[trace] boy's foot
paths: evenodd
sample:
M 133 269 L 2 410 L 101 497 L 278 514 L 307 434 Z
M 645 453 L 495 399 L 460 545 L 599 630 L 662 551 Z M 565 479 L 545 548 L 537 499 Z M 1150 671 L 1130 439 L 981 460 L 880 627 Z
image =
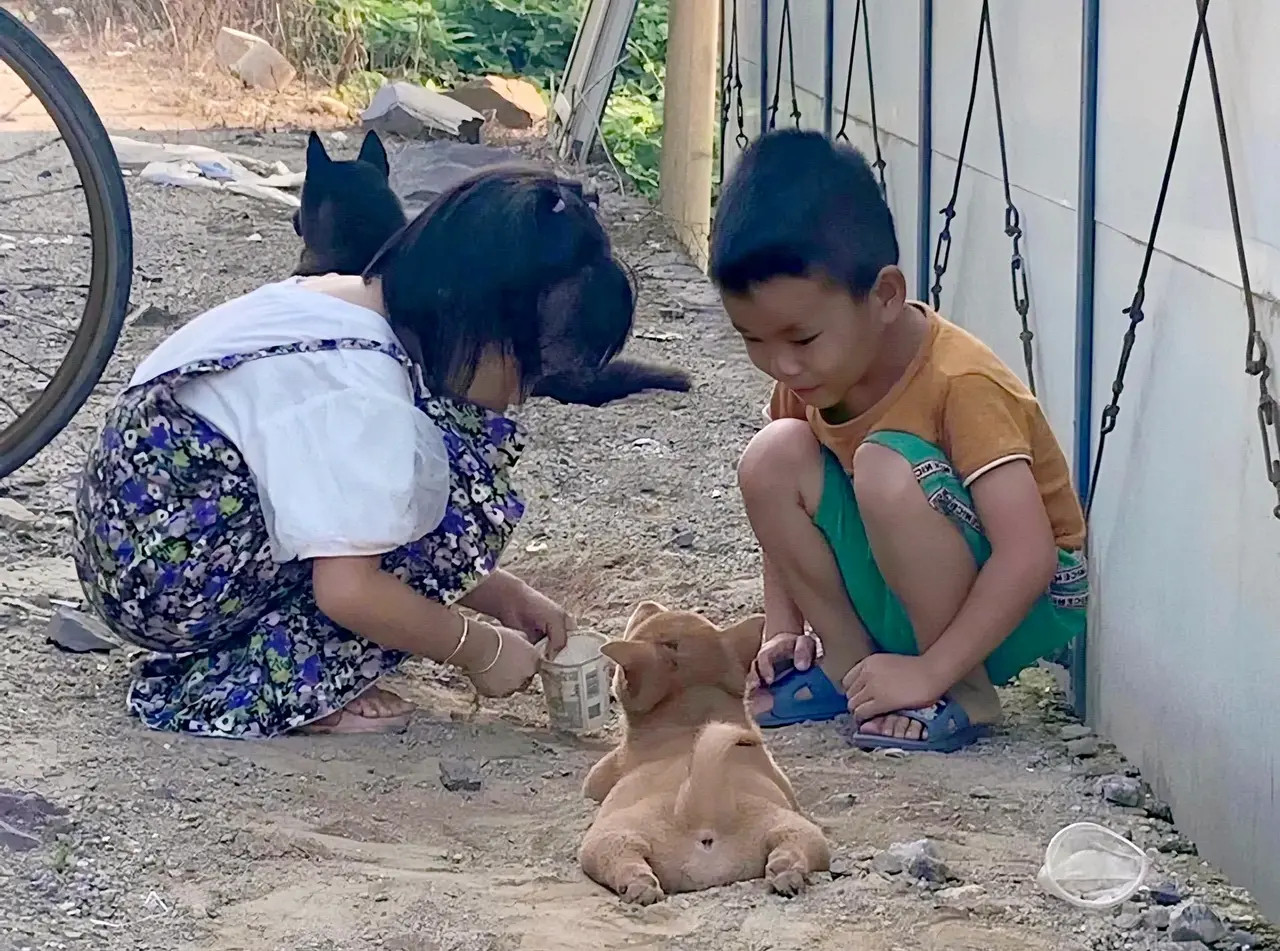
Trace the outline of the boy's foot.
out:
M 849 738 L 852 745 L 865 750 L 894 747 L 910 751 L 947 753 L 954 752 L 971 745 L 989 732 L 989 725 L 972 723 L 963 707 L 954 699 L 944 698 L 931 706 L 915 710 L 904 710 L 869 720 L 860 725 Z
M 312 734 L 356 734 L 398 732 L 407 726 L 411 713 L 416 709 L 414 705 L 395 694 L 374 686 L 339 710 L 302 727 L 298 732 Z

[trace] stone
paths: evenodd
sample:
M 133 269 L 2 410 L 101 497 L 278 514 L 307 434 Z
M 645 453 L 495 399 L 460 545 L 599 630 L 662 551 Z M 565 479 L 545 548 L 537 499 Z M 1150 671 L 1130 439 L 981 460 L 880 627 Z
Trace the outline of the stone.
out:
M 944 888 L 937 892 L 937 899 L 949 906 L 964 910 L 971 910 L 985 898 L 986 892 L 982 886 L 977 884 L 969 884 Z
M 1145 810 L 1150 817 L 1166 823 L 1173 824 L 1173 817 L 1170 805 L 1154 796 L 1148 796 L 1144 805 Z
M 930 884 L 942 884 L 956 877 L 941 857 L 935 843 L 927 838 L 907 843 L 896 843 L 874 857 L 873 869 L 888 876 L 905 875 L 913 881 L 923 881 Z
M 1132 931 L 1138 929 L 1142 923 L 1142 919 L 1141 915 L 1131 912 L 1123 912 L 1114 919 L 1115 927 L 1122 931 Z
M 1061 728 L 1060 735 L 1064 741 L 1070 741 L 1077 740 L 1092 736 L 1093 732 L 1090 728 L 1082 724 L 1067 724 Z
M 361 116 L 363 127 L 384 134 L 392 134 L 412 139 L 456 138 L 471 144 L 479 144 L 484 117 L 473 109 L 444 95 L 409 82 L 400 81 L 386 84 L 379 88 Z
M 109 651 L 119 646 L 118 641 L 102 621 L 85 613 L 60 605 L 46 628 L 46 637 L 48 641 L 65 650 L 77 653 L 96 651 Z
M 1227 929 L 1217 914 L 1203 901 L 1192 899 L 1177 906 L 1171 913 L 1168 931 L 1169 938 L 1176 942 L 1200 941 L 1206 944 L 1214 944 L 1229 935 Z
M 1246 931 L 1238 930 L 1231 933 L 1226 940 L 1231 946 L 1242 951 L 1251 951 L 1255 948 L 1263 948 L 1262 939 Z
M 695 532 L 691 530 L 684 530 L 675 534 L 672 539 L 672 545 L 678 548 L 687 549 L 691 549 L 695 546 L 696 536 Z
M 1086 736 L 1067 742 L 1066 747 L 1068 754 L 1073 757 L 1082 758 L 1091 757 L 1096 755 L 1098 751 L 1098 741 L 1096 737 L 1092 736 Z
M 0 846 L 15 851 L 27 851 L 40 845 L 40 836 L 55 819 L 66 815 L 66 810 L 35 793 L 18 790 L 0 788 Z
M 484 115 L 492 113 L 497 124 L 508 129 L 518 130 L 529 129 L 546 121 L 548 114 L 547 105 L 534 85 L 523 79 L 494 76 L 486 76 L 472 80 L 443 94 Z
M 1115 775 L 1101 778 L 1096 787 L 1096 793 L 1107 801 L 1116 805 L 1127 807 L 1138 807 L 1143 801 L 1144 795 L 1141 781 L 1130 777 Z
M 969 794 L 971 798 L 981 800 L 988 800 L 996 798 L 995 794 L 990 790 L 985 787 L 978 786 L 971 789 Z
M 280 90 L 289 84 L 296 76 L 296 71 L 286 58 L 264 40 L 250 33 L 224 27 L 219 32 L 214 45 L 214 56 L 220 64 L 247 85 L 272 90 Z
M 464 761 L 446 760 L 442 759 L 439 764 L 439 771 L 441 783 L 446 790 L 453 792 L 475 792 L 481 790 L 482 782 L 478 767 Z
M 1163 882 L 1149 885 L 1146 890 L 1149 898 L 1155 905 L 1167 907 L 1177 905 L 1183 900 L 1181 892 L 1177 885 L 1171 882 Z
M 29 529 L 35 526 L 38 517 L 14 498 L 0 497 L 0 528 L 10 531 Z
M 1157 906 L 1146 910 L 1143 914 L 1143 927 L 1149 930 L 1166 930 L 1169 925 L 1171 914 L 1169 907 L 1161 907 Z
M 1189 941 L 1187 942 L 1166 942 L 1161 944 L 1156 947 L 1156 951 L 1210 951 L 1210 948 L 1202 942 L 1198 941 Z
M 1198 850 L 1194 842 L 1181 835 L 1173 835 L 1160 840 L 1157 847 L 1160 852 L 1168 854 L 1197 855 Z

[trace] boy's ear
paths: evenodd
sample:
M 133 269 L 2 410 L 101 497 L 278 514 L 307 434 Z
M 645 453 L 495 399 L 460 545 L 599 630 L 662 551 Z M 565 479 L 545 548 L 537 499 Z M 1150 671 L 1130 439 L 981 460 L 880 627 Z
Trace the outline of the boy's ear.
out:
M 601 652 L 619 666 L 614 683 L 614 690 L 625 711 L 632 713 L 646 713 L 669 694 L 674 666 L 668 656 L 652 643 L 635 641 L 615 640 L 604 644 Z
M 668 612 L 664 606 L 651 600 L 647 600 L 639 603 L 628 620 L 624 632 L 624 637 L 629 637 L 634 629 L 645 621 L 659 614 Z
M 377 168 L 383 176 L 389 178 L 389 159 L 384 146 L 375 130 L 369 130 L 365 137 L 358 155 L 358 159 Z
M 313 130 L 308 137 L 306 152 L 306 164 L 308 169 L 329 164 L 330 159 L 322 141 L 317 132 Z

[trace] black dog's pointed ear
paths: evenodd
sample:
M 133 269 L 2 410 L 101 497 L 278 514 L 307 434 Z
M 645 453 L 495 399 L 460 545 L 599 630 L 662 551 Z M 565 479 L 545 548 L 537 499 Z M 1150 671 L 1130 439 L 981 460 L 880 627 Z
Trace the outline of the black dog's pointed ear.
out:
M 384 146 L 376 131 L 370 130 L 365 136 L 358 156 L 358 160 L 368 163 L 379 169 L 385 177 L 389 177 L 389 159 Z
M 306 162 L 308 169 L 329 164 L 330 158 L 317 131 L 313 131 L 309 134 L 306 151 Z

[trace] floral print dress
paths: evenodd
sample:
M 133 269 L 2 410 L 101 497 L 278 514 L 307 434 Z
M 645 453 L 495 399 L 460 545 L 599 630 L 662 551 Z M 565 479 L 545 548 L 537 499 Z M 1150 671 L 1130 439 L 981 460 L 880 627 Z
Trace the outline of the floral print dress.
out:
M 393 344 L 350 338 L 292 344 L 190 364 L 126 390 L 111 409 L 88 462 L 75 505 L 73 555 L 87 600 L 120 637 L 147 650 L 136 662 L 126 704 L 149 728 L 231 738 L 269 737 L 292 730 L 339 710 L 407 659 L 404 652 L 385 649 L 329 621 L 316 606 L 308 561 L 274 562 L 255 479 L 233 444 L 214 427 L 179 404 L 173 393 L 186 382 L 203 375 L 226 372 L 246 362 L 291 353 L 344 349 L 378 350 L 402 362 L 413 381 L 416 402 L 441 431 L 451 466 L 450 498 L 443 520 L 430 534 L 383 556 L 382 566 L 423 595 L 446 605 L 456 601 L 491 573 L 525 509 L 509 480 L 523 447 L 522 435 L 513 420 L 470 403 L 427 393 L 407 356 Z

